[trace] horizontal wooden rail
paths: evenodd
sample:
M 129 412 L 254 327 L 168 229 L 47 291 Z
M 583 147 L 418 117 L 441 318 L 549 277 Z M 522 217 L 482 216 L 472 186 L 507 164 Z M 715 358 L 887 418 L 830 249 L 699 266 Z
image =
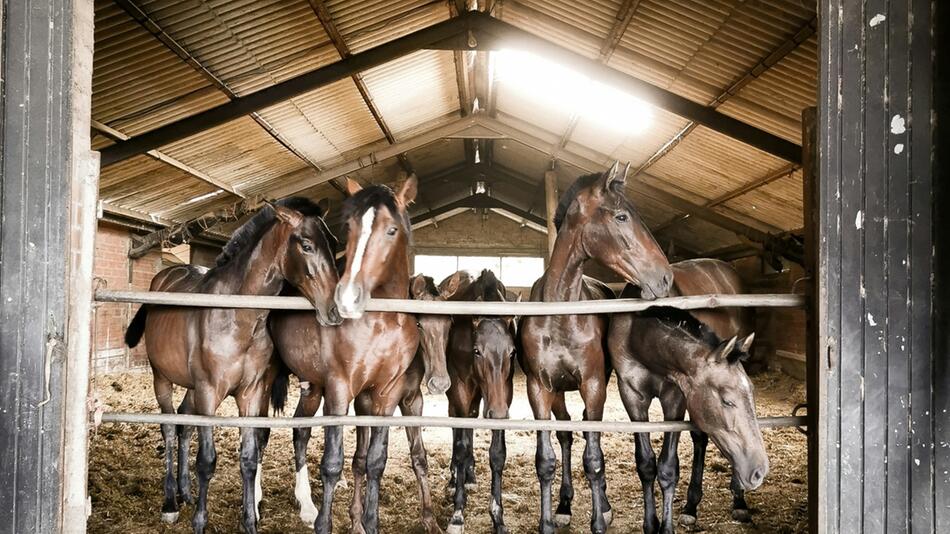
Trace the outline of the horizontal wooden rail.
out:
M 627 299 L 563 302 L 503 302 L 423 301 L 404 299 L 369 299 L 365 311 L 447 315 L 508 315 L 525 316 L 603 314 L 641 311 L 654 306 L 665 306 L 683 309 L 695 309 L 729 307 L 804 307 L 804 296 L 795 294 L 713 294 L 707 295 L 672 297 L 653 300 Z M 289 310 L 313 310 L 312 305 L 302 297 L 255 296 L 159 292 L 98 290 L 95 299 L 100 302 L 116 302 L 176 306 Z
M 381 416 L 322 416 L 293 418 L 289 417 L 234 417 L 173 414 L 131 413 L 106 412 L 102 416 L 102 423 L 165 424 L 192 426 L 270 428 L 291 428 L 337 426 L 378 427 L 430 427 L 535 431 L 605 432 L 615 433 L 660 432 L 673 432 L 698 430 L 690 421 L 633 422 L 627 421 L 570 421 L 515 419 L 493 419 L 446 417 L 408 416 L 391 417 Z M 807 416 L 787 416 L 783 417 L 764 417 L 757 419 L 761 428 L 789 427 L 804 427 L 807 423 Z

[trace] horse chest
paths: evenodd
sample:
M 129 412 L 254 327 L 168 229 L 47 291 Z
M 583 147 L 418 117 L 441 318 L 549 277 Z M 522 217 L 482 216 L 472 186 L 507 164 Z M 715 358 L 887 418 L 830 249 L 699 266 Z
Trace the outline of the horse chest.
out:
M 595 368 L 599 369 L 603 367 L 603 352 L 602 347 L 603 321 L 595 316 L 553 316 L 537 320 L 526 326 L 524 347 L 526 358 L 532 362 L 538 376 L 547 389 L 556 390 L 569 390 L 576 389 L 581 380 Z

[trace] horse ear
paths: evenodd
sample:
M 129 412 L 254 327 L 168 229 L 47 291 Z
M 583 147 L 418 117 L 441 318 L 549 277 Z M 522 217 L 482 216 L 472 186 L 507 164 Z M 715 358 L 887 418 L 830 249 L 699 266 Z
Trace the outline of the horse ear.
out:
M 273 209 L 275 210 L 277 218 L 281 221 L 295 228 L 299 226 L 304 221 L 304 215 L 298 211 L 287 207 L 274 204 L 270 204 Z
M 444 300 L 448 300 L 455 296 L 461 285 L 462 271 L 457 271 L 442 283 L 442 287 L 440 287 L 440 295 Z
M 321 198 L 317 203 L 318 207 L 319 207 L 324 218 L 329 214 L 330 208 L 330 202 L 328 198 Z
M 397 195 L 397 200 L 400 205 L 404 207 L 407 206 L 415 200 L 418 190 L 418 181 L 414 172 L 404 181 Z
M 426 293 L 426 281 L 423 275 L 420 274 L 413 277 L 411 283 L 411 294 L 414 299 L 418 300 L 422 300 Z
M 738 344 L 740 352 L 748 354 L 751 348 L 755 336 L 755 332 L 751 333 L 741 340 L 740 340 Z
M 355 180 L 351 178 L 347 177 L 346 182 L 346 189 L 349 196 L 353 196 L 362 190 L 362 186 Z
M 726 361 L 729 354 L 731 354 L 735 347 L 737 342 L 737 336 L 733 336 L 728 340 L 722 343 L 710 353 L 709 358 L 713 363 Z
M 620 183 L 621 185 L 625 182 L 626 174 L 626 169 L 621 169 L 619 160 L 615 160 L 607 172 L 604 173 L 601 186 L 604 192 L 606 192 L 610 190 L 614 183 Z

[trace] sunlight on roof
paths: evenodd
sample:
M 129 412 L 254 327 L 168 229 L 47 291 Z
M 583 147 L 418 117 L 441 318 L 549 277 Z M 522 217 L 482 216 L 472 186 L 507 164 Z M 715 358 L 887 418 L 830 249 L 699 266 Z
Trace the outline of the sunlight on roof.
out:
M 550 107 L 561 108 L 597 123 L 597 125 L 623 133 L 640 134 L 650 126 L 653 117 L 652 108 L 640 99 L 615 88 L 593 80 L 582 74 L 533 54 L 514 50 L 503 50 L 495 53 L 495 74 L 498 81 L 523 94 Z

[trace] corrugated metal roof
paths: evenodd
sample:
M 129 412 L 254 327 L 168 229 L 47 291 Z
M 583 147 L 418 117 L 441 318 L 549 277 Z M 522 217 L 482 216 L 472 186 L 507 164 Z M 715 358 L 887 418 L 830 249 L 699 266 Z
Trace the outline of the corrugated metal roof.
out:
M 422 125 L 432 126 L 459 112 L 459 98 L 455 77 L 455 67 L 452 53 L 447 51 L 421 50 L 367 71 L 363 75 L 363 79 L 372 98 L 397 140 L 410 136 Z
M 435 0 L 345 0 L 339 1 L 332 0 L 324 2 L 337 27 L 349 47 L 354 53 L 371 48 L 444 20 L 448 19 L 449 13 L 446 2 Z
M 815 11 L 796 0 L 739 1 L 641 0 L 607 64 L 706 105 L 814 20 Z M 307 0 L 133 0 L 151 20 L 237 95 L 245 95 L 341 59 Z M 97 0 L 93 118 L 132 136 L 227 102 L 226 95 L 110 0 Z M 261 118 L 300 154 L 323 169 L 334 166 L 387 141 L 352 80 L 345 79 L 258 112 Z M 423 50 L 362 73 L 370 97 L 398 142 L 457 118 L 461 113 L 453 52 Z M 265 193 L 284 178 L 317 173 L 248 117 L 161 148 L 164 153 L 247 194 Z M 700 126 L 638 179 L 700 205 L 771 174 L 787 163 Z M 801 109 L 814 104 L 817 81 L 817 43 L 812 36 L 729 98 L 719 111 L 798 143 Z M 234 201 L 235 197 L 159 161 L 140 156 L 102 170 L 102 198 L 119 206 L 179 220 Z M 592 58 L 600 57 L 606 39 L 620 22 L 623 0 L 510 0 L 495 3 L 495 16 Z M 448 18 L 450 11 L 445 0 L 329 0 L 325 6 L 349 49 L 355 54 Z M 638 135 L 580 116 L 564 149 L 604 165 L 614 158 L 640 166 L 688 123 L 685 119 L 654 109 L 650 126 Z M 573 109 L 564 103 L 543 98 L 544 88 L 527 93 L 501 79 L 496 79 L 495 118 L 554 147 L 569 128 Z M 751 226 L 767 231 L 798 229 L 801 224 L 801 173 L 794 173 L 713 208 Z M 552 156 L 511 139 L 495 140 L 493 163 L 540 182 Z M 466 163 L 463 141 L 440 141 L 409 152 L 409 162 L 422 178 Z M 705 251 L 737 243 L 732 233 L 695 219 L 676 224 L 662 234 L 692 249 Z M 648 223 L 660 226 L 678 211 L 631 188 L 632 195 Z M 350 175 L 364 182 L 391 182 L 402 168 L 394 158 L 370 164 Z M 427 191 L 426 203 L 439 204 L 467 194 L 469 184 L 444 183 Z M 530 205 L 530 185 L 500 183 L 496 190 L 509 201 Z M 562 190 L 582 171 L 559 162 L 556 167 Z M 314 198 L 341 196 L 327 183 L 303 192 Z M 112 141 L 96 135 L 93 145 L 99 149 Z

